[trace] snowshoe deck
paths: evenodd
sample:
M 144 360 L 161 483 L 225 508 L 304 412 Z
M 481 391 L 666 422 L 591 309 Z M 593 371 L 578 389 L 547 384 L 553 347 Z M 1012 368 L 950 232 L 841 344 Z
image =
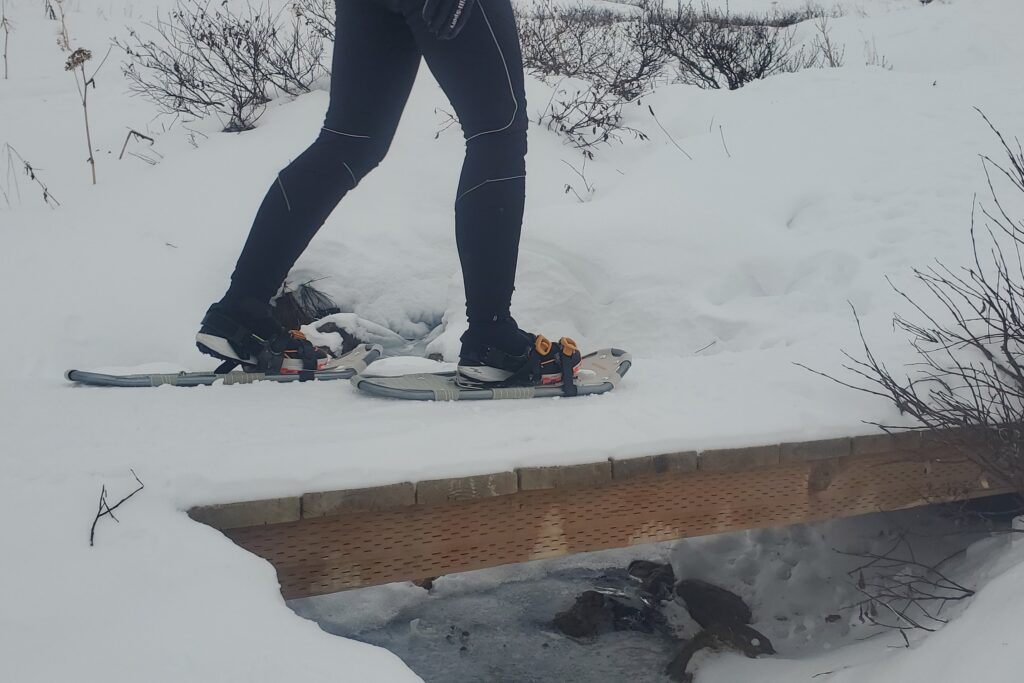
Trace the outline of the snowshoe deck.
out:
M 352 378 L 352 383 L 359 389 L 374 396 L 411 400 L 482 400 L 539 398 L 565 395 L 560 384 L 529 387 L 468 388 L 456 384 L 454 372 L 440 373 L 418 373 L 389 377 L 358 375 Z M 578 396 L 601 394 L 612 390 L 631 367 L 631 354 L 619 349 L 609 348 L 600 350 L 583 357 L 576 383 Z
M 187 372 L 156 374 L 108 374 L 74 370 L 69 370 L 65 375 L 66 379 L 72 382 L 95 386 L 122 387 L 151 387 L 167 385 L 189 387 L 211 385 L 219 381 L 225 384 L 248 384 L 261 381 L 270 381 L 282 383 L 301 381 L 300 374 L 269 374 L 256 372 L 234 371 L 226 373 L 204 372 Z M 326 368 L 313 373 L 314 381 L 324 381 L 350 379 L 380 357 L 381 349 L 378 345 L 363 344 L 343 356 L 331 361 Z

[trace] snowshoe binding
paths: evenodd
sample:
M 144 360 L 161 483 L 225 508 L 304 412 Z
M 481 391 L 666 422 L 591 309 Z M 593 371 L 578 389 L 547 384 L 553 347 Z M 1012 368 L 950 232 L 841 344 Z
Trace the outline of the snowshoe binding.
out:
M 480 334 L 471 329 L 463 337 L 463 346 L 455 379 L 456 384 L 463 388 L 489 388 L 555 386 L 563 386 L 566 395 L 574 395 L 575 381 L 582 359 L 575 342 L 566 336 L 554 343 L 541 335 L 534 335 L 521 331 L 510 318 L 504 325 L 503 334 L 492 343 L 480 340 Z
M 272 316 L 269 304 L 253 300 L 244 300 L 235 304 L 220 302 L 213 304 L 207 312 L 196 337 L 197 348 L 203 353 L 225 361 L 217 370 L 217 374 L 226 373 L 239 366 L 246 370 L 272 374 L 296 374 L 311 379 L 316 371 L 325 369 L 332 358 L 324 349 L 316 347 L 298 330 L 287 331 Z

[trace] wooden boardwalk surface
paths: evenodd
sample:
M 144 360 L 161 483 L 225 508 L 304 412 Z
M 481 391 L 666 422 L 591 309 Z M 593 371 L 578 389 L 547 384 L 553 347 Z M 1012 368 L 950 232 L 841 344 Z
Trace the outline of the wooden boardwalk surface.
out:
M 745 529 L 786 525 L 998 494 L 1006 491 L 991 485 L 980 469 L 934 435 L 909 432 L 735 449 L 678 453 L 561 467 L 523 468 L 510 472 L 343 491 L 312 492 L 303 496 L 193 508 L 191 517 L 220 529 L 239 545 L 271 562 L 277 569 L 283 595 L 289 599 L 576 553 Z

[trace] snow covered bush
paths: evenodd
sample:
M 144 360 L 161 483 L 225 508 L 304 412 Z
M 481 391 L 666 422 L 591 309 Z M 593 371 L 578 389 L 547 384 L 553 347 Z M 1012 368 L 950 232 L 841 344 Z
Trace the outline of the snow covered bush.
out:
M 641 0 L 620 10 L 598 9 L 591 6 L 564 6 L 552 0 L 543 0 L 526 11 L 520 11 L 517 17 L 525 69 L 555 89 L 539 121 L 565 137 L 590 157 L 594 146 L 627 134 L 643 139 L 645 134 L 622 123 L 623 106 L 639 99 L 666 78 L 667 65 L 675 66 L 676 81 L 705 88 L 736 89 L 752 81 L 780 73 L 818 66 L 841 66 L 845 48 L 832 42 L 827 12 L 811 3 L 799 10 L 775 11 L 768 14 L 734 14 L 726 7 L 679 5 L 668 7 L 659 0 Z M 818 18 L 817 35 L 808 47 L 797 45 L 795 24 Z
M 160 18 L 143 33 L 133 30 L 127 39 L 114 41 L 128 56 L 123 69 L 133 92 L 151 99 L 166 112 L 202 116 L 213 113 L 228 117 L 224 131 L 244 131 L 253 127 L 275 91 L 291 94 L 308 92 L 314 82 L 325 74 L 323 36 L 312 28 L 308 17 L 293 7 L 287 20 L 265 8 L 249 8 L 238 14 L 224 2 L 213 8 L 202 0 L 179 0 L 167 18 Z
M 647 11 L 650 23 L 655 27 L 662 49 L 674 59 L 679 82 L 709 89 L 737 89 L 749 83 L 779 73 L 796 71 L 818 65 L 817 55 L 796 44 L 794 23 L 817 16 L 813 6 L 803 11 L 759 16 L 733 14 L 727 6 L 723 9 L 705 4 L 698 8 L 688 5 L 652 5 Z
M 893 325 L 908 333 L 919 360 L 904 378 L 893 374 L 873 353 L 861 333 L 865 357 L 847 367 L 870 384 L 856 389 L 887 398 L 904 414 L 915 418 L 924 429 L 942 430 L 942 440 L 979 465 L 989 475 L 1019 491 L 1024 489 L 1024 152 L 1018 139 L 1011 144 L 986 118 L 1008 158 L 1002 164 L 984 155 L 982 159 L 990 191 L 990 206 L 977 205 L 971 224 L 972 263 L 955 269 L 941 263 L 913 272 L 930 301 L 927 305 L 901 289 L 896 290 L 919 315 L 916 321 L 896 314 Z
M 529 13 L 518 17 L 519 29 L 525 68 L 541 78 L 573 77 L 590 81 L 607 91 L 628 100 L 635 99 L 651 89 L 664 67 L 666 57 L 643 13 L 622 14 L 608 10 L 600 10 L 589 7 L 563 7 L 550 0 L 545 0 Z
M 590 148 L 626 133 L 643 139 L 644 133 L 622 125 L 622 107 L 650 91 L 664 70 L 666 56 L 642 10 L 626 14 L 589 7 L 567 7 L 545 0 L 517 18 L 525 68 L 534 75 L 554 87 L 555 91 L 539 121 L 562 135 L 590 156 Z

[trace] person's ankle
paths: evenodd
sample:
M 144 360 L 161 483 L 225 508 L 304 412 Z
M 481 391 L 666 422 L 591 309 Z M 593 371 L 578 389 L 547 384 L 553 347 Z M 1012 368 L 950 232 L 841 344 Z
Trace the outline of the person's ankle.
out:
M 278 335 L 284 330 L 273 317 L 273 311 L 269 303 L 252 298 L 238 298 L 229 294 L 223 297 L 215 306 L 222 308 L 226 313 L 258 336 L 269 339 Z
M 530 345 L 530 335 L 520 329 L 515 320 L 510 315 L 496 320 L 476 321 L 471 321 L 468 329 L 461 339 L 463 348 L 477 350 L 486 347 L 496 348 L 506 353 L 519 355 Z

